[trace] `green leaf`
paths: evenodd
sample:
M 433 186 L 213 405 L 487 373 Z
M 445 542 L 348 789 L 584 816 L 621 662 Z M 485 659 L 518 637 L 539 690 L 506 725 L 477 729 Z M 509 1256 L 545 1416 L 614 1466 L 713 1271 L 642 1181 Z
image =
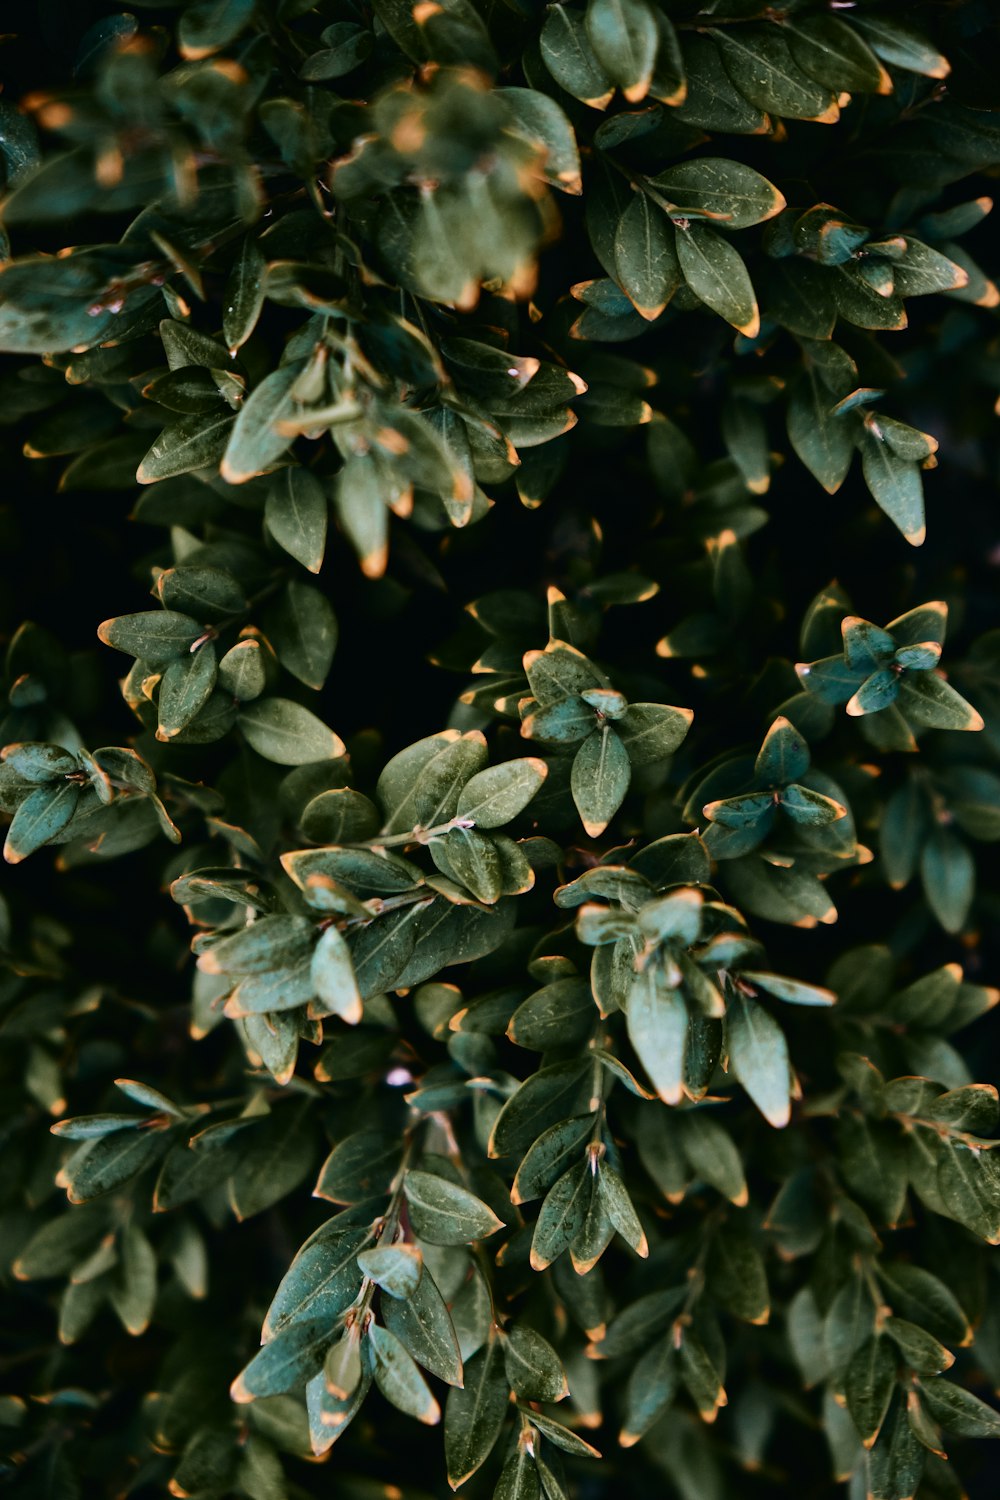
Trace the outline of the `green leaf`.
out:
M 545 1196 L 533 1232 L 530 1255 L 530 1264 L 535 1271 L 543 1270 L 568 1248 L 583 1228 L 591 1198 L 593 1179 L 589 1162 L 582 1161 L 560 1176 Z
M 645 1259 L 649 1253 L 648 1242 L 629 1194 L 621 1177 L 605 1160 L 598 1166 L 596 1200 L 614 1228 L 637 1255 Z
M 844 1381 L 844 1392 L 849 1412 L 864 1446 L 870 1448 L 879 1434 L 888 1409 L 896 1378 L 897 1361 L 891 1340 L 877 1335 L 866 1340 L 854 1354 L 847 1369 Z
M 970 1392 L 942 1378 L 920 1383 L 921 1398 L 937 1422 L 958 1436 L 1000 1438 L 1000 1414 Z
M 971 1342 L 972 1331 L 965 1313 L 948 1286 L 924 1268 L 906 1262 L 884 1263 L 881 1259 L 878 1263 L 878 1273 L 894 1311 L 922 1327 L 943 1342 L 964 1346 Z
M 744 1207 L 748 1200 L 748 1192 L 741 1155 L 729 1132 L 703 1109 L 682 1114 L 680 1121 L 683 1151 L 695 1173 L 715 1188 L 738 1207 Z
M 655 763 L 674 753 L 688 733 L 693 719 L 692 710 L 654 703 L 630 703 L 615 724 L 615 732 L 624 746 L 633 768 Z
M 349 949 L 342 936 L 335 926 L 331 925 L 324 930 L 312 954 L 310 974 L 312 984 L 325 1013 L 337 1015 L 349 1024 L 356 1024 L 362 1018 L 362 1005 Z
M 294 360 L 266 375 L 241 407 L 230 434 L 221 460 L 220 473 L 228 484 L 241 484 L 271 469 L 288 448 L 295 434 L 284 430 L 281 424 L 298 415 L 300 405 L 292 391 L 305 366 L 305 360 Z
M 639 313 L 648 321 L 656 320 L 683 281 L 674 243 L 674 231 L 663 211 L 643 192 L 637 191 L 619 221 L 614 242 L 614 256 L 617 279 Z
M 805 73 L 838 95 L 842 91 L 888 94 L 892 87 L 891 79 L 862 37 L 845 21 L 833 16 L 819 15 L 805 15 L 788 23 L 784 30 L 793 59 Z
M 440 1408 L 410 1355 L 399 1340 L 387 1329 L 373 1324 L 368 1335 L 372 1351 L 374 1380 L 385 1397 L 401 1411 L 428 1425 L 435 1425 L 441 1418 Z
M 8 828 L 3 851 L 5 861 L 10 864 L 16 864 L 59 835 L 71 821 L 78 806 L 81 789 L 77 782 L 65 781 L 61 784 L 41 786 L 32 792 L 20 803 Z
M 727 1012 L 727 1037 L 732 1071 L 770 1124 L 776 1128 L 783 1128 L 790 1120 L 790 1087 L 788 1050 L 783 1032 L 767 1011 L 749 997 L 736 993 L 729 996 Z
M 559 1402 L 570 1392 L 562 1362 L 553 1347 L 534 1329 L 523 1323 L 516 1323 L 501 1338 L 506 1376 L 511 1388 L 518 1397 L 533 1401 Z
M 592 1131 L 595 1118 L 591 1115 L 583 1115 L 560 1121 L 543 1131 L 527 1151 L 516 1173 L 511 1191 L 512 1202 L 520 1204 L 543 1195 L 558 1176 L 564 1173 L 574 1159 L 582 1159 L 584 1145 Z
M 398 1135 L 383 1131 L 366 1129 L 345 1137 L 335 1145 L 321 1168 L 313 1195 L 334 1202 L 352 1204 L 373 1196 L 388 1193 L 402 1154 L 402 1143 Z
M 280 470 L 270 481 L 265 506 L 265 523 L 269 532 L 279 546 L 310 572 L 318 573 L 322 565 L 325 549 L 329 502 L 320 483 L 310 471 L 295 464 Z
M 832 400 L 813 362 L 808 362 L 802 376 L 793 384 L 787 411 L 787 424 L 789 439 L 796 454 L 813 476 L 830 495 L 839 491 L 850 468 L 855 450 L 855 440 L 848 424 L 839 421 L 831 414 Z
M 424 1368 L 455 1387 L 463 1384 L 463 1366 L 458 1342 L 450 1313 L 428 1269 L 425 1267 L 415 1290 L 404 1299 L 390 1297 L 382 1303 L 381 1314 L 385 1324 Z
M 477 1471 L 489 1456 L 499 1436 L 507 1412 L 510 1393 L 504 1369 L 501 1342 L 495 1329 L 491 1329 L 487 1343 L 466 1363 L 464 1387 L 449 1390 L 444 1419 L 444 1441 L 448 1483 L 454 1491 Z
M 571 124 L 555 100 L 536 89 L 506 87 L 494 91 L 494 97 L 500 99 L 510 112 L 512 119 L 509 129 L 544 151 L 544 173 L 546 181 L 563 191 L 575 195 L 582 193 L 579 150 Z
M 949 1368 L 954 1362 L 954 1355 L 926 1330 L 902 1318 L 891 1316 L 885 1320 L 885 1331 L 897 1345 L 909 1366 L 921 1375 L 936 1375 Z
M 785 117 L 831 123 L 838 119 L 837 92 L 821 86 L 797 65 L 782 32 L 770 26 L 741 26 L 717 31 L 715 35 L 726 69 L 736 86 L 747 99 L 761 109 Z
M 163 740 L 174 738 L 191 723 L 208 701 L 214 689 L 218 673 L 215 646 L 208 640 L 197 651 L 175 659 L 168 664 L 161 680 L 157 705 L 158 723 L 157 738 Z
M 259 641 L 252 639 L 240 641 L 227 651 L 218 664 L 218 685 L 228 694 L 241 702 L 248 702 L 261 695 L 266 685 L 266 676 L 263 652 Z
M 697 298 L 748 338 L 756 338 L 760 327 L 760 318 L 755 294 L 745 264 L 737 250 L 717 232 L 695 221 L 687 225 L 677 224 L 676 246 L 679 262 L 687 285 Z
M 356 1298 L 363 1278 L 357 1262 L 358 1255 L 373 1239 L 372 1229 L 362 1224 L 341 1226 L 341 1215 L 320 1227 L 298 1251 L 277 1288 L 263 1323 L 262 1336 L 267 1341 L 289 1324 L 298 1321 L 326 1322 L 327 1326 L 334 1326 L 339 1317 Z
M 544 1052 L 550 1049 L 573 1048 L 585 1042 L 593 1029 L 596 1013 L 590 987 L 583 979 L 565 977 L 553 981 L 526 999 L 515 1011 L 507 1028 L 507 1036 L 517 1045 Z
M 248 340 L 256 325 L 264 302 L 265 260 L 254 235 L 249 232 L 242 240 L 228 277 L 223 295 L 223 337 L 232 355 Z
M 571 773 L 571 786 L 573 798 L 588 836 L 595 838 L 603 832 L 623 801 L 631 778 L 631 769 L 627 750 L 615 730 L 606 723 L 586 738 L 574 758 Z
M 190 652 L 192 646 L 204 633 L 204 627 L 188 615 L 169 610 L 156 610 L 148 612 L 122 616 L 104 621 L 98 628 L 98 637 L 104 644 L 139 658 L 153 667 L 167 666 L 172 660 Z
M 264 612 L 263 625 L 281 665 L 306 686 L 318 690 L 322 687 L 329 673 L 338 638 L 337 622 L 329 602 L 319 589 L 294 579 L 289 581 Z
M 501 1221 L 484 1203 L 468 1190 L 429 1172 L 411 1169 L 407 1172 L 404 1189 L 414 1230 L 421 1238 L 438 1245 L 462 1245 L 487 1237 L 503 1226 Z
M 184 474 L 215 467 L 225 453 L 235 421 L 227 407 L 214 413 L 195 413 L 166 426 L 141 461 L 135 476 L 139 484 L 150 484 Z
M 528 757 L 505 762 L 476 773 L 462 786 L 456 811 L 458 816 L 472 819 L 475 827 L 489 829 L 503 826 L 521 813 L 537 792 L 548 773 L 548 766 L 540 759 Z
M 541 32 L 541 54 L 552 77 L 569 95 L 596 110 L 605 110 L 615 92 L 612 79 L 598 59 L 589 39 L 585 18 L 579 11 L 558 5 L 549 10 Z
M 281 765 L 296 766 L 343 756 L 345 749 L 339 737 L 311 712 L 293 701 L 275 697 L 266 697 L 240 708 L 238 724 L 247 741 L 256 752 L 266 759 Z
M 337 1337 L 337 1326 L 324 1316 L 289 1323 L 258 1351 L 231 1386 L 231 1398 L 239 1404 L 263 1397 L 278 1395 L 296 1388 L 316 1374 L 322 1367 L 326 1353 Z
M 628 1036 L 660 1098 L 667 1104 L 678 1104 L 682 1096 L 684 1076 L 684 1056 L 688 1032 L 688 1012 L 683 998 L 678 990 L 670 988 L 660 964 L 650 961 L 634 979 L 628 992 L 627 1009 Z
M 770 1299 L 763 1257 L 751 1238 L 734 1225 L 727 1224 L 713 1237 L 706 1263 L 707 1285 L 711 1295 L 733 1315 L 751 1324 L 762 1325 L 768 1321 L 770 1314 Z
M 945 78 L 951 72 L 949 63 L 923 34 L 904 20 L 883 15 L 877 16 L 860 13 L 853 19 L 875 53 L 886 62 L 898 67 L 937 79 Z
M 920 859 L 920 871 L 925 896 L 938 920 L 947 932 L 959 932 L 966 922 L 975 891 L 976 871 L 974 858 L 962 839 L 949 828 L 935 828 L 925 844 Z
M 862 464 L 865 481 L 874 499 L 912 546 L 922 545 L 926 535 L 922 481 L 919 464 L 899 458 L 891 447 L 867 427 L 861 437 Z
M 453 732 L 421 741 L 391 759 L 379 777 L 377 793 L 387 815 L 384 832 L 393 833 L 436 826 L 455 816 L 460 795 L 467 782 L 484 767 L 487 756 L 485 741 L 480 731 L 472 731 L 462 737 Z
M 634 1446 L 673 1403 L 678 1386 L 677 1356 L 670 1339 L 660 1337 L 637 1361 L 630 1372 L 625 1397 L 625 1414 L 619 1437 L 620 1446 L 627 1448 Z
M 587 36 L 601 65 L 631 103 L 641 101 L 648 93 L 655 63 L 658 41 L 658 30 L 653 9 L 642 0 L 589 0 L 586 15 Z
M 148 1168 L 167 1151 L 171 1140 L 169 1132 L 161 1129 L 118 1132 L 85 1142 L 63 1166 L 60 1176 L 71 1203 L 82 1203 L 114 1190 Z
M 649 180 L 669 202 L 673 217 L 705 217 L 719 221 L 722 227 L 733 230 L 750 227 L 775 216 L 785 207 L 785 198 L 766 178 L 744 164 L 722 158 L 703 157 L 677 165 Z
M 979 731 L 985 726 L 982 717 L 943 677 L 932 671 L 907 671 L 901 676 L 899 699 L 901 709 L 912 722 L 933 728 L 966 731 Z

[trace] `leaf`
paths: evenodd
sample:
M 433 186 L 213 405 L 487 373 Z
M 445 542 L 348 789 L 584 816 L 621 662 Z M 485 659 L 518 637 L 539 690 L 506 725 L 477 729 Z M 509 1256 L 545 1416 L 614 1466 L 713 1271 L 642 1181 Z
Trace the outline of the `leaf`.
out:
M 732 1071 L 770 1124 L 776 1128 L 783 1128 L 790 1120 L 790 1092 L 788 1051 L 783 1032 L 767 1011 L 750 998 L 737 993 L 730 995 L 727 1011 L 727 1037 Z
M 511 1193 L 512 1202 L 520 1204 L 543 1195 L 557 1177 L 563 1173 L 574 1158 L 582 1158 L 584 1144 L 592 1132 L 594 1120 L 593 1115 L 584 1115 L 560 1121 L 543 1131 L 526 1152 L 516 1173 Z
M 554 1349 L 537 1331 L 523 1323 L 516 1323 L 501 1337 L 505 1370 L 510 1387 L 518 1397 L 533 1401 L 558 1402 L 570 1393 L 563 1365 Z
M 598 1167 L 596 1198 L 599 1205 L 615 1229 L 638 1256 L 645 1258 L 649 1253 L 648 1242 L 627 1189 L 619 1174 L 604 1161 Z
M 399 1341 L 388 1329 L 373 1324 L 368 1335 L 372 1350 L 374 1379 L 385 1397 L 401 1411 L 428 1425 L 435 1425 L 441 1418 L 440 1408 L 410 1355 Z
M 679 262 L 687 285 L 697 298 L 748 338 L 755 338 L 759 332 L 760 320 L 756 297 L 745 265 L 738 251 L 715 231 L 693 221 L 685 227 L 677 225 L 676 245 Z
M 888 1409 L 896 1378 L 896 1358 L 891 1340 L 877 1335 L 866 1340 L 854 1354 L 847 1369 L 844 1381 L 844 1392 L 849 1412 L 865 1447 L 870 1448 L 879 1434 Z
M 191 647 L 204 633 L 204 627 L 188 615 L 169 610 L 157 610 L 107 619 L 98 628 L 98 637 L 104 644 L 141 659 L 152 667 L 166 666 L 171 661 L 189 652 Z
M 975 892 L 976 869 L 973 857 L 964 841 L 949 828 L 936 828 L 925 843 L 920 860 L 920 871 L 925 896 L 938 920 L 947 932 L 959 932 L 966 922 Z
M 888 95 L 892 88 L 892 80 L 864 40 L 853 27 L 837 17 L 818 14 L 791 21 L 784 29 L 793 59 L 804 72 L 833 92 L 872 92 Z
M 874 499 L 912 546 L 922 545 L 926 535 L 922 481 L 919 465 L 901 458 L 869 428 L 862 433 L 861 446 L 862 464 L 865 481 Z
M 926 37 L 906 21 L 894 17 L 859 14 L 855 19 L 858 27 L 878 56 L 892 65 L 936 79 L 942 79 L 950 73 L 950 65 Z
M 688 733 L 693 719 L 693 712 L 688 709 L 653 703 L 630 703 L 615 724 L 615 732 L 622 742 L 633 768 L 655 763 L 674 753 Z
M 207 703 L 214 689 L 218 673 L 214 643 L 207 641 L 197 651 L 175 659 L 168 664 L 161 680 L 157 705 L 158 722 L 157 738 L 163 740 L 174 738 L 192 722 Z
M 534 1227 L 530 1255 L 530 1264 L 535 1271 L 543 1270 L 568 1248 L 583 1228 L 592 1192 L 592 1177 L 588 1162 L 581 1161 L 558 1178 L 546 1195 Z
M 7 832 L 3 851 L 5 861 L 10 864 L 17 864 L 61 833 L 71 821 L 78 806 L 81 788 L 77 782 L 64 781 L 60 784 L 41 786 L 29 794 L 18 806 Z
M 475 827 L 489 829 L 503 826 L 521 813 L 537 792 L 548 773 L 548 765 L 540 759 L 527 757 L 506 762 L 475 773 L 463 786 L 459 795 L 456 812 L 459 817 L 472 819 Z
M 580 1045 L 590 1036 L 596 1017 L 590 986 L 583 979 L 567 977 L 552 982 L 530 996 L 516 1009 L 507 1028 L 507 1036 L 519 1046 L 528 1047 L 541 1052 L 570 1048 Z
M 155 1129 L 140 1131 L 123 1131 L 85 1142 L 62 1167 L 61 1175 L 70 1203 L 82 1203 L 112 1191 L 151 1166 L 169 1148 L 171 1137 L 167 1131 Z
M 650 962 L 634 979 L 628 992 L 627 1009 L 628 1036 L 661 1100 L 672 1105 L 679 1103 L 683 1092 L 683 1063 L 688 1031 L 688 1011 L 681 994 L 668 986 L 662 970 L 656 962 Z
M 425 1266 L 415 1290 L 405 1299 L 391 1297 L 382 1303 L 381 1312 L 385 1324 L 425 1369 L 454 1386 L 461 1386 L 463 1382 L 463 1366 L 452 1318 L 429 1271 Z
M 248 702 L 261 695 L 266 685 L 266 676 L 263 653 L 259 640 L 248 639 L 239 642 L 228 650 L 218 664 L 218 682 L 220 687 L 232 697 L 242 702 Z
M 714 33 L 725 67 L 736 86 L 749 101 L 763 110 L 791 118 L 833 123 L 838 119 L 837 91 L 827 90 L 799 68 L 782 33 L 772 27 L 740 26 L 733 31 L 728 28 Z
M 673 1403 L 678 1388 L 677 1356 L 670 1339 L 661 1337 L 635 1362 L 629 1375 L 625 1398 L 625 1414 L 619 1437 L 620 1446 L 627 1448 L 634 1446 Z
M 337 622 L 329 602 L 319 589 L 292 578 L 266 609 L 263 616 L 263 625 L 281 665 L 306 686 L 318 690 L 323 686 L 329 673 L 338 638 Z
M 153 443 L 139 465 L 135 477 L 139 484 L 150 484 L 188 473 L 216 467 L 225 452 L 234 426 L 234 419 L 227 407 L 213 413 L 197 413 L 168 424 Z
M 466 1363 L 464 1387 L 450 1389 L 445 1407 L 444 1432 L 445 1455 L 449 1487 L 457 1489 L 478 1470 L 488 1457 L 498 1438 L 508 1409 L 509 1389 L 503 1366 L 502 1346 L 495 1329 L 491 1329 L 487 1343 Z
M 422 1238 L 433 1244 L 446 1245 L 462 1245 L 487 1237 L 503 1226 L 501 1221 L 484 1203 L 468 1190 L 429 1172 L 411 1169 L 406 1174 L 404 1189 L 414 1230 Z
M 509 129 L 542 150 L 544 157 L 542 169 L 546 180 L 553 186 L 572 195 L 579 195 L 582 191 L 579 153 L 573 128 L 563 111 L 554 99 L 536 89 L 506 87 L 494 91 L 494 97 L 500 99 L 513 117 Z
M 385 832 L 392 833 L 436 826 L 455 816 L 461 792 L 468 781 L 484 766 L 487 756 L 485 741 L 480 731 L 473 731 L 465 735 L 444 738 L 433 736 L 410 747 L 389 761 L 379 778 L 377 792 L 387 814 Z
M 601 1458 L 600 1452 L 576 1433 L 543 1413 L 518 1401 L 518 1409 L 524 1412 L 544 1438 L 562 1450 L 578 1457 Z
M 382 1131 L 365 1129 L 345 1137 L 335 1145 L 321 1168 L 313 1195 L 341 1203 L 357 1203 L 369 1197 L 387 1193 L 397 1170 L 402 1150 L 402 1143 L 398 1135 Z
M 338 929 L 331 925 L 324 930 L 312 954 L 310 975 L 316 994 L 326 1012 L 336 1015 L 349 1024 L 355 1024 L 361 1020 L 363 1009 L 349 949 Z
M 813 476 L 829 494 L 837 493 L 847 476 L 855 451 L 855 441 L 849 425 L 836 419 L 831 412 L 832 400 L 814 365 L 808 361 L 803 375 L 793 384 L 787 411 L 787 424 L 789 439 L 796 454 Z
M 358 1255 L 372 1240 L 372 1230 L 364 1224 L 348 1225 L 338 1229 L 339 1217 L 321 1226 L 298 1251 L 276 1290 L 264 1320 L 262 1334 L 266 1342 L 289 1323 L 300 1321 L 326 1322 L 327 1326 L 334 1326 L 341 1313 L 355 1300 L 363 1279 L 358 1264 Z
M 745 1206 L 748 1200 L 748 1191 L 740 1152 L 727 1130 L 704 1109 L 684 1113 L 680 1119 L 683 1151 L 695 1173 L 715 1188 L 738 1207 Z
M 281 765 L 295 766 L 340 757 L 346 753 L 340 738 L 308 710 L 293 701 L 276 697 L 266 697 L 240 708 L 238 724 L 248 743 L 264 758 Z
M 282 469 L 271 479 L 265 504 L 265 525 L 279 546 L 310 572 L 318 573 L 322 565 L 325 549 L 329 503 L 321 485 L 311 472 L 296 464 Z
M 894 1311 L 925 1329 L 941 1341 L 963 1346 L 971 1342 L 972 1332 L 967 1317 L 949 1287 L 924 1268 L 905 1262 L 886 1264 L 879 1261 L 878 1272 Z
M 571 773 L 572 795 L 586 832 L 592 838 L 600 835 L 619 808 L 627 792 L 631 776 L 630 762 L 626 749 L 616 732 L 609 724 L 605 724 L 586 738 L 574 758 Z
M 658 30 L 652 8 L 642 0 L 589 0 L 586 15 L 586 30 L 595 54 L 614 82 L 618 84 L 627 100 L 632 103 L 642 100 L 648 92 L 653 73 L 658 43 Z
M 263 1346 L 235 1380 L 231 1388 L 231 1398 L 239 1404 L 263 1397 L 278 1395 L 296 1388 L 309 1379 L 321 1369 L 328 1349 L 337 1338 L 337 1326 L 324 1317 L 291 1322 Z
M 899 706 L 912 722 L 934 728 L 976 732 L 983 728 L 982 716 L 953 687 L 934 671 L 906 671 L 900 679 Z
M 751 1238 L 736 1227 L 727 1224 L 713 1237 L 706 1263 L 708 1292 L 733 1314 L 749 1323 L 757 1325 L 766 1324 L 770 1315 L 770 1300 L 764 1259 Z
M 223 337 L 232 355 L 248 340 L 256 325 L 264 302 L 264 283 L 266 264 L 256 238 L 249 232 L 242 240 L 228 277 L 223 295 Z
M 656 320 L 683 280 L 674 244 L 674 232 L 666 216 L 644 192 L 637 191 L 619 221 L 614 242 L 615 269 L 619 283 L 638 311 L 648 321 Z
M 784 196 L 759 173 L 741 163 L 721 158 L 703 157 L 677 165 L 649 180 L 669 202 L 673 217 L 707 217 L 719 221 L 722 227 L 733 230 L 753 226 L 777 215 L 785 206 Z
M 885 1331 L 894 1341 L 910 1367 L 921 1375 L 936 1375 L 949 1368 L 954 1362 L 954 1356 L 932 1335 L 917 1325 L 899 1317 L 891 1316 L 885 1320 Z
M 299 405 L 293 394 L 295 383 L 305 367 L 305 360 L 294 360 L 268 373 L 241 407 L 229 436 L 220 465 L 221 476 L 228 484 L 241 484 L 270 470 L 291 444 L 292 438 L 281 430 L 280 424 L 297 413 Z
M 920 1383 L 921 1397 L 934 1419 L 951 1432 L 964 1437 L 1000 1437 L 1000 1414 L 970 1392 L 942 1378 Z

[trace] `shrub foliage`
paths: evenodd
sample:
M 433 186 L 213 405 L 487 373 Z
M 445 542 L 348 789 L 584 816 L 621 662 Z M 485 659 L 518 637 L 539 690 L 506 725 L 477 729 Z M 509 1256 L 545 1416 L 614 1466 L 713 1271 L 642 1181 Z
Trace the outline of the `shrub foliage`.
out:
M 0 110 L 2 420 L 23 447 L 4 528 L 26 546 L 7 651 L 0 787 L 10 873 L 2 939 L 4 1300 L 10 1332 L 0 1402 L 15 1495 L 424 1497 L 456 1488 L 501 1500 L 674 1491 L 684 1500 L 848 1490 L 851 1500 L 955 1500 L 1000 1424 L 988 1396 L 1000 1380 L 998 1097 L 989 1079 L 1000 822 L 1000 639 L 990 426 L 999 366 L 982 181 L 1000 166 L 997 21 L 991 4 L 717 0 L 420 0 L 136 0 L 134 13 L 41 4 Z

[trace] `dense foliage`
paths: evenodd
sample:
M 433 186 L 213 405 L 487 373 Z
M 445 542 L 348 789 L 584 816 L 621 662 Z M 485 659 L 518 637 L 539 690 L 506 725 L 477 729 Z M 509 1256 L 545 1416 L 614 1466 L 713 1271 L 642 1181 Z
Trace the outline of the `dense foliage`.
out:
M 991 0 L 571 0 L 200 0 L 36 2 L 7 17 L 0 119 L 0 388 L 7 635 L 0 783 L 8 865 L 1 924 L 0 1406 L 9 1493 L 25 1497 L 425 1497 L 449 1490 L 502 1500 L 648 1495 L 948 1500 L 996 1493 L 980 1438 L 1000 1436 L 1000 1170 L 994 1157 L 1000 733 L 996 400 L 1000 360 L 984 192 L 1000 167 L 1000 26 Z

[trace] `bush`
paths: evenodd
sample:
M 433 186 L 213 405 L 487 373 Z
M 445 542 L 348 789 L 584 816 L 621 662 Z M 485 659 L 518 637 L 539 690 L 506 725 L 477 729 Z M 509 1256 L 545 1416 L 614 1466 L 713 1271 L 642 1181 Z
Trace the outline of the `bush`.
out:
M 974 1438 L 1000 1435 L 989 1389 L 1000 1385 L 998 1095 L 982 1075 L 995 1066 L 1000 742 L 995 423 L 997 287 L 974 258 L 1000 158 L 1000 40 L 990 4 L 607 0 L 565 5 L 239 0 L 64 6 L 42 0 L 7 47 L 20 104 L 0 98 L 2 419 L 8 444 L 9 637 L 0 791 L 10 865 L 2 938 L 4 1393 L 11 1495 L 248 1497 L 490 1495 L 505 1500 L 675 1492 L 684 1500 L 792 1494 L 948 1500 L 990 1480 Z

